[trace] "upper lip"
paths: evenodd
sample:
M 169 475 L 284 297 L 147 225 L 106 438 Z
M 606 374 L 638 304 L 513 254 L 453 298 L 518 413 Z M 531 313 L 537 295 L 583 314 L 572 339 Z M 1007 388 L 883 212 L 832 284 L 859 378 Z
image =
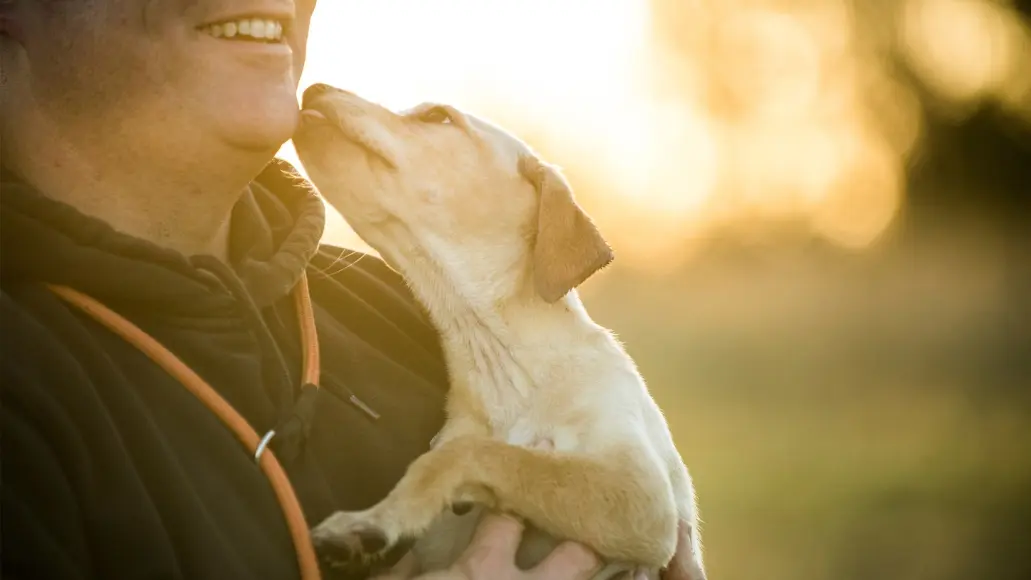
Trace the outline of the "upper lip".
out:
M 295 10 L 292 2 L 290 3 L 279 3 L 267 6 L 253 6 L 217 13 L 204 19 L 201 27 L 217 23 L 248 19 L 274 20 L 286 24 L 291 23 L 295 16 Z

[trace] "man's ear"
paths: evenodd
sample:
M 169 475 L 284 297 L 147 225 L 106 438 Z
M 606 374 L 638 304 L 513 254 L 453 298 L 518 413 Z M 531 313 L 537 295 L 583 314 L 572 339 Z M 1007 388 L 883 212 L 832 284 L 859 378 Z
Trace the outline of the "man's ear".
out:
M 536 291 L 548 303 L 556 302 L 614 259 L 612 250 L 588 215 L 575 201 L 571 188 L 559 172 L 534 157 L 524 155 L 520 160 L 519 170 L 537 189 L 539 201 L 536 238 L 533 250 L 533 268 Z

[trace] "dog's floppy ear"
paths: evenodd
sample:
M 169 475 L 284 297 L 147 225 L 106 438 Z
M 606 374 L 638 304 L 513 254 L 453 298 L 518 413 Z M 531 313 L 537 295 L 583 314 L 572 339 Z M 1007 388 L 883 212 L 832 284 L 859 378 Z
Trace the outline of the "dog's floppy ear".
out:
M 539 200 L 536 240 L 534 245 L 533 268 L 536 291 L 547 303 L 554 303 L 612 261 L 614 257 L 612 250 L 586 212 L 578 205 L 568 184 L 558 171 L 532 156 L 521 156 L 519 170 L 537 189 Z

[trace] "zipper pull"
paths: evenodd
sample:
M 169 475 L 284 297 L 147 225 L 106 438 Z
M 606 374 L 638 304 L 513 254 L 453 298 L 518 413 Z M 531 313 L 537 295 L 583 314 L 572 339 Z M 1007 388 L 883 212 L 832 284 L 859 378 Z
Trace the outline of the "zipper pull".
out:
M 349 402 L 369 417 L 374 420 L 380 419 L 380 414 L 358 398 L 354 393 L 349 393 Z

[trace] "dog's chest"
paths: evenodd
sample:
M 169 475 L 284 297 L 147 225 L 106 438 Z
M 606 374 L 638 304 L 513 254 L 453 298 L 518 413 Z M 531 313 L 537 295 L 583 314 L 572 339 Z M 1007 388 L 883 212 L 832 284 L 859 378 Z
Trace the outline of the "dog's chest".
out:
M 544 444 L 559 451 L 587 451 L 599 444 L 597 429 L 598 408 L 591 400 L 583 397 L 567 396 L 559 392 L 546 392 L 530 389 L 525 393 L 512 389 L 485 389 L 475 394 L 479 415 L 491 437 L 517 446 L 532 447 Z
M 560 451 L 570 451 L 579 450 L 583 447 L 584 439 L 582 429 L 550 420 L 530 411 L 524 414 L 510 413 L 505 413 L 492 418 L 492 429 L 494 437 L 513 445 L 524 447 L 532 447 L 544 445 Z

